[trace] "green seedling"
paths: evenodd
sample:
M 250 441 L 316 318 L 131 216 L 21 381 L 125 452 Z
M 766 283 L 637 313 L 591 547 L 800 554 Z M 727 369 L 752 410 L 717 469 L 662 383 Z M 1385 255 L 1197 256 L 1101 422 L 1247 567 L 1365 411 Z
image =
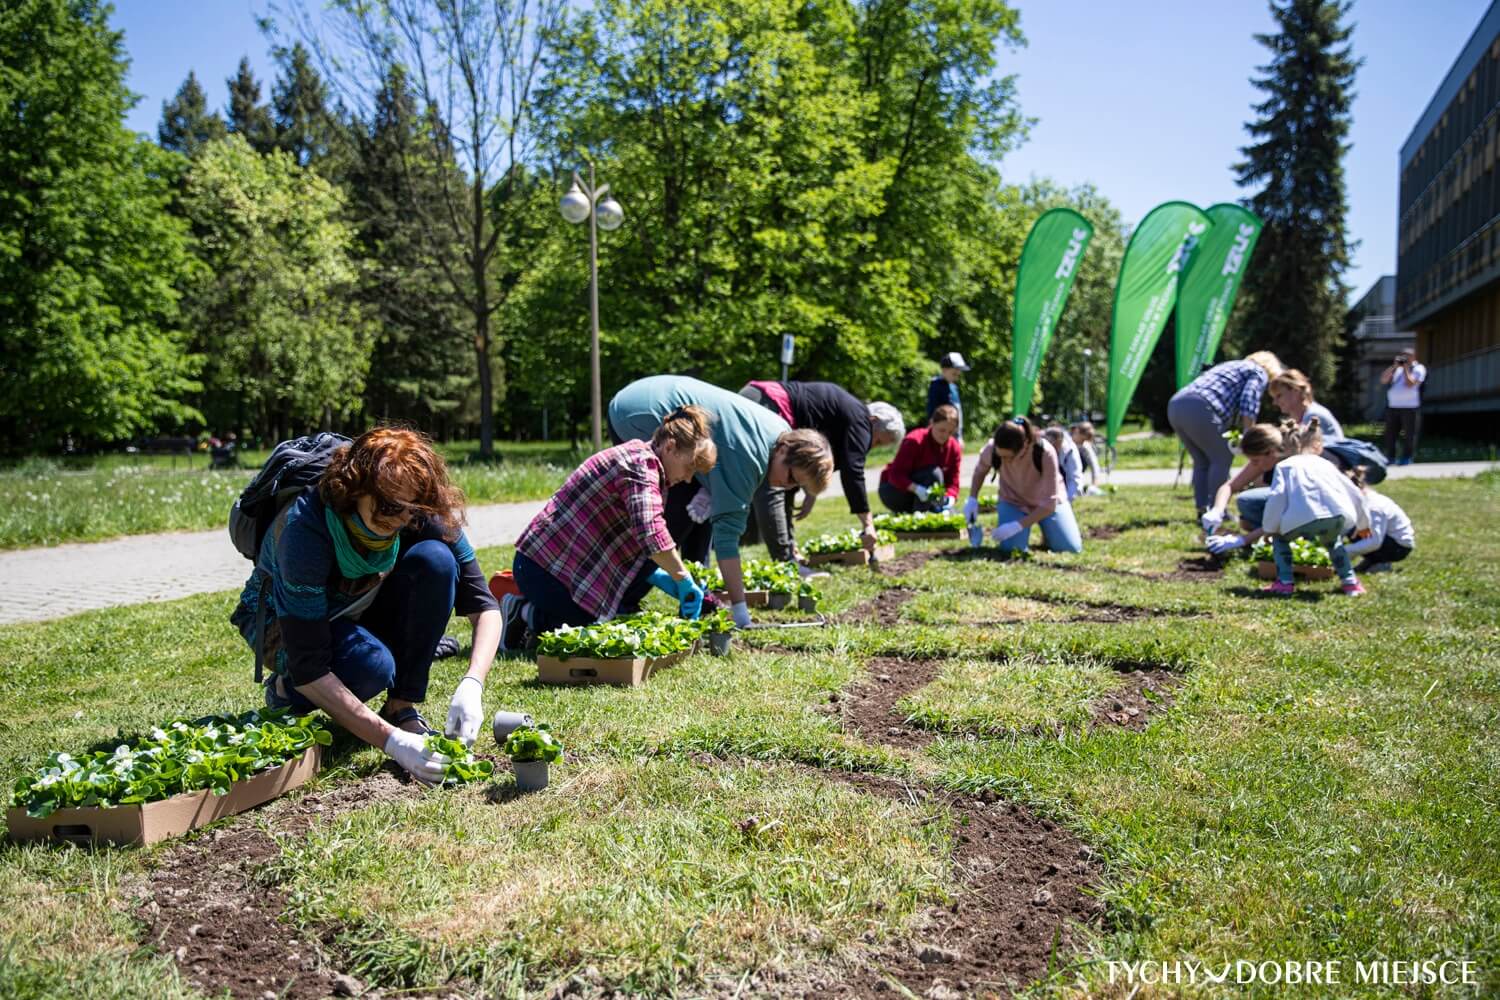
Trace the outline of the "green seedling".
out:
M 504 750 L 514 763 L 526 763 L 541 762 L 550 764 L 561 758 L 564 748 L 560 741 L 551 734 L 548 724 L 542 723 L 534 727 L 521 727 L 511 732 L 507 738 Z
M 475 757 L 470 749 L 458 740 L 434 733 L 428 736 L 425 745 L 426 751 L 447 757 L 443 782 L 445 786 L 469 783 L 493 775 L 493 765 L 491 761 Z
M 806 547 L 806 551 L 812 555 L 852 552 L 863 548 L 863 539 L 859 530 L 850 529 L 843 532 L 832 534 L 825 534 L 811 540 Z M 877 528 L 877 544 L 893 544 L 896 540 L 894 534 L 888 530 Z
M 899 533 L 955 533 L 964 529 L 965 523 L 963 516 L 957 513 L 914 512 L 901 514 L 888 513 L 877 515 L 872 519 L 876 528 Z

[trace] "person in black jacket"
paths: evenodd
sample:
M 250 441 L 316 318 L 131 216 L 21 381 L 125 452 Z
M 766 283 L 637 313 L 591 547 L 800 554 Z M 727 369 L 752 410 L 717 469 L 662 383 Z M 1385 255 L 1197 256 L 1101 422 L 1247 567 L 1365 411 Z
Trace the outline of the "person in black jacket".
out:
M 865 458 L 872 446 L 899 442 L 905 435 L 904 419 L 896 408 L 885 402 L 864 403 L 840 386 L 829 382 L 750 381 L 739 394 L 779 414 L 795 429 L 807 428 L 819 431 L 828 439 L 850 512 L 859 519 L 865 547 L 872 552 L 877 542 L 865 482 Z M 808 517 L 816 499 L 809 495 L 800 510 L 794 514 L 796 490 L 777 489 L 763 482 L 752 499 L 753 533 L 765 541 L 774 561 L 797 560 L 793 522 Z

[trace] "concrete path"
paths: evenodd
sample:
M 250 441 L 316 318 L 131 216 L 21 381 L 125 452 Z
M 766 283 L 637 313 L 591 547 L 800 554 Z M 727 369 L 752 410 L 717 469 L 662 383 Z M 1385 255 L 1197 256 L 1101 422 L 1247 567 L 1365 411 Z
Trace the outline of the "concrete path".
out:
M 0 624 L 49 619 L 107 607 L 177 599 L 195 594 L 239 588 L 248 576 L 249 564 L 233 549 L 223 528 L 214 531 L 133 536 L 112 541 L 0 552 Z M 543 503 L 539 501 L 478 506 L 469 510 L 469 536 L 476 548 L 513 543 Z M 1390 469 L 1391 479 L 1470 477 L 1492 466 L 1487 462 L 1425 463 Z M 1172 485 L 1176 469 L 1117 470 L 1108 481 L 1120 486 Z M 963 464 L 964 490 L 977 460 L 970 455 Z M 843 494 L 836 476 L 824 504 Z M 873 468 L 868 475 L 872 497 L 879 471 Z

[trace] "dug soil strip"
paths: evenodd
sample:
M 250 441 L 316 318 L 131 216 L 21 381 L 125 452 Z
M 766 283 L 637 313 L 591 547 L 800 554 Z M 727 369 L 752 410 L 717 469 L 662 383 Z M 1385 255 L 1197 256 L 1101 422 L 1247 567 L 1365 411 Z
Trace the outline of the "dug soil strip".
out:
M 836 624 L 868 624 L 891 625 L 900 623 L 900 609 L 917 595 L 915 590 L 903 587 L 896 587 L 882 591 L 874 597 L 831 619 Z
M 943 553 L 936 550 L 922 550 L 909 553 L 898 558 L 882 562 L 876 566 L 876 571 L 887 576 L 900 576 L 923 567 L 929 562 Z
M 1127 531 L 1150 528 L 1163 527 L 1169 527 L 1179 523 L 1179 520 L 1165 519 L 1141 519 L 1122 524 L 1093 526 L 1086 529 L 1085 534 L 1086 539 L 1105 541 L 1114 539 Z
M 902 698 L 930 684 L 938 675 L 940 668 L 937 660 L 913 660 L 896 657 L 877 657 L 868 663 L 866 677 L 856 687 L 830 696 L 834 710 L 838 711 L 845 729 L 871 742 L 906 749 L 924 747 L 938 735 L 931 731 L 910 726 L 895 708 Z
M 203 993 L 261 1000 L 268 995 L 287 1000 L 311 1000 L 337 994 L 349 995 L 359 984 L 328 967 L 317 943 L 279 919 L 286 903 L 282 891 L 257 883 L 257 871 L 280 856 L 280 850 L 271 836 L 255 826 L 258 818 L 268 819 L 275 833 L 304 834 L 316 821 L 379 802 L 418 796 L 419 788 L 384 769 L 373 775 L 316 793 L 283 799 L 164 852 L 150 876 L 150 898 L 139 907 L 138 915 L 147 927 L 147 942 L 174 959 L 184 977 Z
M 1074 950 L 1075 925 L 1097 922 L 1104 905 L 1085 890 L 1100 877 L 1091 850 L 1068 831 L 1020 806 L 983 795 L 981 799 L 912 787 L 898 781 L 865 774 L 819 772 L 882 798 L 943 804 L 957 816 L 951 860 L 960 889 L 950 904 L 929 909 L 917 918 L 912 936 L 874 951 L 843 971 L 812 976 L 806 996 L 891 998 L 902 995 L 891 982 L 919 997 L 941 1000 L 978 996 L 1009 996 L 1045 975 L 1050 965 Z
M 1171 706 L 1175 689 L 1181 682 L 1181 678 L 1166 670 L 1165 669 L 1136 670 L 1122 675 L 1124 682 L 1123 687 L 1096 698 L 1090 704 L 1092 728 L 1113 727 L 1135 730 L 1143 730 L 1154 716 L 1163 714 Z

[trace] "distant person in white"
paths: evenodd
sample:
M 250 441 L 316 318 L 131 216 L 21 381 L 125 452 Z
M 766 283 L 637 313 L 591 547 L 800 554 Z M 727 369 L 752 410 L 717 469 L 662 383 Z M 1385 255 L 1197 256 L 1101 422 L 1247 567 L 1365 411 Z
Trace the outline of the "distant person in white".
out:
M 1417 450 L 1421 426 L 1420 412 L 1421 398 L 1420 388 L 1425 381 L 1427 369 L 1415 359 L 1414 352 L 1407 350 L 1397 354 L 1392 364 L 1382 373 L 1381 382 L 1387 386 L 1387 405 L 1384 449 L 1389 459 L 1397 465 L 1411 465 Z M 1398 459 L 1396 449 L 1398 438 L 1403 432 L 1405 439 L 1405 453 Z

